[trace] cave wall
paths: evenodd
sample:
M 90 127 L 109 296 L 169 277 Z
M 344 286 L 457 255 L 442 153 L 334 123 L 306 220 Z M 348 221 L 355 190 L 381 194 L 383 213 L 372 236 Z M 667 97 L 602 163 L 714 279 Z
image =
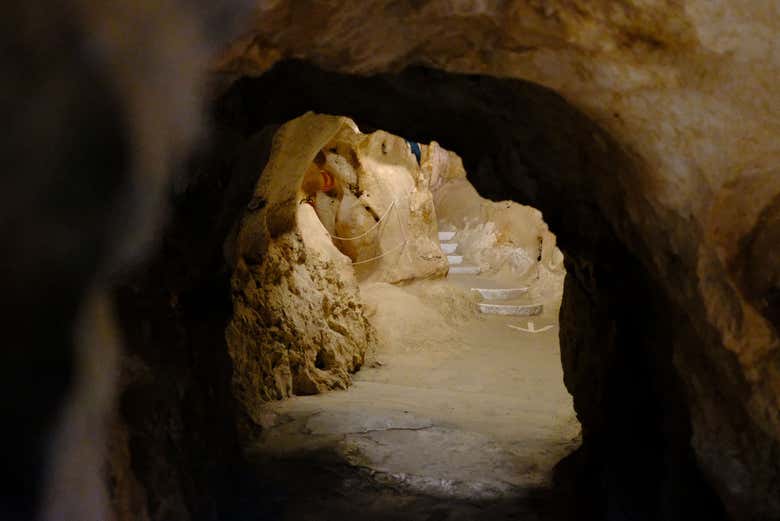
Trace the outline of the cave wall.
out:
M 249 203 L 262 165 L 267 160 L 275 128 L 263 129 L 247 139 L 230 129 L 212 127 L 209 140 L 202 142 L 189 163 L 178 172 L 170 191 L 170 219 L 163 229 L 159 244 L 151 258 L 116 277 L 115 301 L 125 345 L 121 365 L 119 404 L 112 422 L 108 471 L 112 504 L 117 521 L 144 519 L 220 519 L 258 508 L 243 494 L 242 483 L 246 476 L 236 424 L 243 412 L 237 405 L 231 389 L 233 368 L 224 335 L 233 311 L 230 295 L 230 269 L 223 246 Z

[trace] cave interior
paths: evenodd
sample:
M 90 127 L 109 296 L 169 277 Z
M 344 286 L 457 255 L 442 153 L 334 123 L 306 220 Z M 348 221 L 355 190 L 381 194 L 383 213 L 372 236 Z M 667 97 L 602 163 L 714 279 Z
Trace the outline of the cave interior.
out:
M 232 317 L 231 269 L 223 247 L 246 208 L 261 205 L 252 198 L 253 189 L 269 157 L 273 136 L 282 124 L 308 112 L 349 116 L 365 134 L 380 129 L 419 143 L 437 142 L 461 156 L 469 181 L 485 199 L 509 200 L 539 208 L 563 252 L 566 274 L 559 320 L 562 375 L 582 427 L 581 446 L 555 466 L 553 486 L 525 497 L 523 509 L 547 519 L 725 519 L 723 507 L 699 469 L 691 447 L 691 422 L 682 384 L 672 361 L 672 347 L 686 327 L 687 317 L 663 292 L 643 261 L 642 245 L 631 247 L 630 231 L 616 219 L 623 188 L 615 179 L 630 178 L 639 159 L 554 91 L 530 82 L 412 67 L 393 74 L 358 76 L 329 72 L 304 61 L 288 60 L 256 78 L 241 78 L 216 96 L 211 106 L 210 136 L 177 177 L 173 187 L 171 217 L 153 258 L 127 276 L 117 291 L 119 317 L 126 340 L 126 358 L 141 360 L 148 374 L 128 379 L 120 398 L 120 416 L 127 428 L 134 472 L 139 478 L 152 519 L 165 518 L 187 510 L 192 518 L 283 518 L 290 506 L 315 489 L 325 498 L 310 504 L 353 519 L 354 499 L 331 487 L 333 482 L 351 483 L 354 490 L 376 499 L 362 511 L 370 519 L 457 519 L 457 500 L 439 501 L 373 489 L 326 453 L 294 461 L 271 460 L 259 466 L 248 464 L 244 450 L 248 420 L 231 392 L 233 363 L 227 353 L 225 329 Z M 513 505 L 478 505 L 486 519 L 520 511 Z M 278 475 L 295 475 L 299 486 L 282 485 Z M 157 412 L 149 416 L 150 403 Z

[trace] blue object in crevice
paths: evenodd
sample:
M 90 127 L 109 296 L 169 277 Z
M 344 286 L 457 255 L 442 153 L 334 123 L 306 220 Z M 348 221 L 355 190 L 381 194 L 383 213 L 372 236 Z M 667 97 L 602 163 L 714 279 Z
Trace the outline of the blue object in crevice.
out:
M 406 139 L 406 141 L 409 146 L 411 151 L 414 155 L 415 156 L 418 163 L 418 166 L 421 162 L 421 150 L 419 144 L 416 142 Z

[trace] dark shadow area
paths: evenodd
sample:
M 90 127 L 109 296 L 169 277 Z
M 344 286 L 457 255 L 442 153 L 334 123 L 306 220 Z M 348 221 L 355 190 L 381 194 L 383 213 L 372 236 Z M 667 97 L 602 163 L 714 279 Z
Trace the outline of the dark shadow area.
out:
M 230 274 L 222 251 L 226 237 L 248 203 L 257 178 L 256 166 L 266 162 L 274 129 L 270 129 L 244 144 L 230 133 L 215 133 L 173 185 L 169 222 L 152 258 L 124 277 L 116 290 L 117 309 L 125 342 L 120 401 L 120 427 L 127 430 L 132 470 L 146 492 L 147 507 L 152 519 L 221 519 L 238 503 L 247 500 L 238 494 L 245 476 L 236 426 L 237 411 L 231 393 L 232 368 L 223 333 L 233 311 L 230 295 Z
M 32 519 L 38 514 L 51 455 L 52 433 L 61 420 L 59 415 L 74 384 L 78 363 L 73 330 L 102 260 L 116 248 L 115 227 L 121 227 L 126 217 L 122 203 L 130 178 L 130 148 L 126 122 L 121 111 L 122 101 L 113 88 L 113 80 L 97 63 L 81 60 L 83 32 L 64 14 L 62 6 L 52 6 L 46 14 L 63 22 L 32 42 L 25 40 L 21 22 L 39 18 L 19 16 L 42 10 L 13 5 L 4 14 L 1 40 L 7 80 L 3 82 L 0 105 L 7 128 L 1 141 L 3 175 L 0 179 L 0 291 L 3 301 L 3 322 L 6 337 L 0 350 L 0 415 L 4 427 L 0 439 L 5 449 L 0 461 L 0 519 Z M 91 100 L 87 106 L 82 103 L 85 94 Z M 79 78 L 79 83 L 67 81 L 73 77 Z
M 568 273 L 560 319 L 562 362 L 567 385 L 584 430 L 583 448 L 558 465 L 555 490 L 534 491 L 514 504 L 462 505 L 463 519 L 526 519 L 532 513 L 541 519 L 656 520 L 724 518 L 721 505 L 700 475 L 690 445 L 690 416 L 671 357 L 674 343 L 696 341 L 685 316 L 660 290 L 641 261 L 644 252 L 628 250 L 624 240 L 630 233 L 620 216 L 624 194 L 620 183 L 635 167 L 629 153 L 556 93 L 532 83 L 413 69 L 394 75 L 359 77 L 332 73 L 295 61 L 281 63 L 260 78 L 240 80 L 214 104 L 213 143 L 178 180 L 171 223 L 155 259 L 120 290 L 120 301 L 130 360 L 139 359 L 147 374 L 130 384 L 123 397 L 123 413 L 133 450 L 133 467 L 160 519 L 163 498 L 175 495 L 195 519 L 380 519 L 461 519 L 432 498 L 408 497 L 400 491 L 378 486 L 373 478 L 356 475 L 325 455 L 262 463 L 252 470 L 242 468 L 229 382 L 230 368 L 223 332 L 230 315 L 230 285 L 222 248 L 263 167 L 271 128 L 310 110 L 350 116 L 364 132 L 380 129 L 421 142 L 435 140 L 462 157 L 471 182 L 483 196 L 496 200 L 511 199 L 540 209 L 564 253 Z
M 572 504 L 562 502 L 549 490 L 530 490 L 520 497 L 497 500 L 468 500 L 451 497 L 434 497 L 413 493 L 387 476 L 374 474 L 350 464 L 332 451 L 318 449 L 279 459 L 255 459 L 255 470 L 244 483 L 243 493 L 263 506 L 260 511 L 261 519 L 313 521 L 346 519 L 358 521 L 443 521 L 500 520 L 553 521 L 578 518 Z M 256 507 L 248 504 L 237 519 L 246 519 L 254 513 L 247 509 Z

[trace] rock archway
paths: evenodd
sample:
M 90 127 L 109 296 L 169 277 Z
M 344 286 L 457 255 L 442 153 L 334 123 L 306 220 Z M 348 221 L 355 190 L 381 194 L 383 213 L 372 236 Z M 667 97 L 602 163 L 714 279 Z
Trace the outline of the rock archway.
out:
M 582 498 L 600 515 L 641 518 L 718 517 L 721 503 L 732 519 L 773 519 L 779 515 L 780 427 L 778 400 L 777 272 L 771 268 L 777 227 L 776 210 L 780 183 L 774 163 L 778 133 L 775 77 L 779 68 L 773 38 L 776 17 L 771 3 L 663 2 L 654 5 L 631 2 L 406 2 L 392 5 L 380 0 L 367 4 L 275 3 L 264 5 L 252 31 L 228 51 L 216 68 L 231 87 L 217 104 L 217 159 L 199 162 L 205 174 L 191 177 L 170 233 L 179 237 L 198 220 L 191 214 L 223 215 L 194 263 L 209 273 L 224 268 L 217 259 L 233 213 L 222 208 L 247 198 L 257 168 L 239 169 L 237 145 L 267 125 L 286 121 L 308 110 L 350 115 L 363 129 L 380 128 L 421 141 L 436 139 L 463 156 L 475 186 L 487 197 L 514 199 L 541 209 L 566 254 L 567 284 L 562 314 L 563 367 L 587 436 L 582 452 L 561 466 L 561 476 L 580 476 Z M 201 312 L 200 299 L 227 289 L 225 278 L 199 275 L 185 283 L 176 320 L 187 325 Z M 198 417 L 178 414 L 193 407 L 171 398 L 171 417 L 185 416 L 196 436 L 183 446 L 220 457 L 221 441 L 231 437 Z M 165 421 L 150 429 L 142 418 L 130 419 L 128 431 L 153 434 L 135 441 L 137 447 L 164 445 Z M 196 512 L 207 479 L 196 472 L 181 502 Z M 185 382 L 199 376 L 225 392 L 224 372 L 215 377 L 202 363 L 182 371 Z M 345 74 L 327 73 L 303 62 L 271 64 L 294 55 Z M 183 340 L 184 351 L 214 353 L 199 340 Z M 156 473 L 140 471 L 139 479 L 154 496 Z M 169 465 L 185 472 L 192 466 L 186 454 Z M 150 386 L 166 397 L 177 394 L 162 384 Z M 405 65 L 423 63 L 433 68 L 401 71 Z M 226 325 L 225 307 L 210 325 Z M 195 398 L 214 408 L 213 396 Z M 162 264 L 177 265 L 170 251 Z M 481 74 L 470 76 L 444 73 L 440 70 Z M 149 393 L 125 400 L 141 403 Z
M 256 0 L 219 3 L 121 2 L 108 8 L 95 2 L 10 5 L 5 17 L 6 102 L 10 125 L 4 141 L 9 174 L 3 185 L 4 296 L 10 303 L 10 341 L 3 357 L 9 441 L 3 510 L 31 519 L 37 511 L 73 512 L 102 519 L 105 499 L 99 484 L 103 426 L 114 384 L 119 392 L 109 451 L 111 498 L 117 519 L 217 519 L 262 512 L 262 506 L 243 504 L 242 486 L 253 481 L 243 473 L 225 329 L 231 318 L 229 238 L 251 197 L 276 124 L 311 109 L 350 115 L 367 131 L 373 125 L 422 142 L 435 138 L 464 157 L 473 182 L 485 196 L 514 199 L 540 208 L 560 239 L 569 274 L 562 314 L 563 367 L 586 433 L 582 451 L 560 466 L 561 484 L 571 483 L 597 519 L 718 518 L 722 513 L 735 520 L 780 519 L 780 281 L 777 268 L 780 133 L 778 13 L 776 1 L 676 0 L 297 0 Z M 238 18 L 247 30 L 211 62 L 211 136 L 169 186 L 166 180 L 198 132 L 208 50 L 222 43 Z M 92 299 L 94 289 L 114 296 L 125 343 L 120 374 L 112 370 L 114 337 L 104 298 Z M 152 235 L 158 239 L 150 258 L 137 265 L 136 255 Z M 155 229 L 165 197 L 171 208 L 164 231 Z M 58 450 L 54 436 L 73 450 Z
M 670 299 L 659 287 L 663 284 L 640 260 L 651 252 L 627 248 L 628 218 L 624 203 L 632 197 L 624 181 L 639 178 L 639 160 L 580 112 L 550 90 L 527 82 L 448 74 L 424 69 L 413 69 L 400 74 L 363 78 L 329 73 L 298 61 L 280 64 L 259 79 L 239 81 L 223 99 L 221 117 L 249 133 L 268 124 L 281 122 L 303 110 L 350 114 L 362 127 L 384 128 L 423 142 L 434 138 L 462 154 L 471 182 L 486 196 L 499 200 L 509 198 L 539 207 L 558 236 L 566 257 L 568 275 L 561 317 L 561 348 L 566 383 L 575 398 L 575 405 L 583 425 L 585 441 L 582 450 L 561 468 L 561 479 L 581 476 L 580 491 L 593 502 L 594 513 L 609 508 L 624 512 L 648 512 L 658 516 L 687 515 L 709 504 L 715 513 L 720 508 L 701 476 L 691 444 L 691 417 L 684 383 L 672 358 L 681 334 L 692 337 L 691 325 L 681 304 Z

